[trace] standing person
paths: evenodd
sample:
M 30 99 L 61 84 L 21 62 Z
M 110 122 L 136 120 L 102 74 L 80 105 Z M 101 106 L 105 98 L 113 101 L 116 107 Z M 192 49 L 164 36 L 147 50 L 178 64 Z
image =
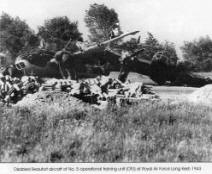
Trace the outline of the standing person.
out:
M 123 49 L 121 54 L 120 61 L 121 67 L 120 72 L 118 78 L 123 84 L 125 82 L 130 71 L 129 64 L 128 66 L 129 62 L 128 57 L 130 56 L 129 52 L 124 50 Z
M 42 49 L 46 49 L 46 44 L 44 39 L 40 36 L 39 37 L 40 41 L 39 48 Z
M 115 23 L 112 27 L 112 29 L 109 35 L 110 37 L 110 39 L 112 39 L 118 36 L 119 36 L 120 32 L 120 28 L 119 23 Z
M 73 53 L 77 51 L 81 51 L 81 53 L 84 49 L 84 46 L 82 42 L 82 39 L 81 39 L 77 41 L 75 40 L 70 40 L 64 49 L 61 50 L 56 52 L 54 58 L 54 60 L 58 65 L 59 70 L 62 77 L 64 79 L 69 78 L 67 79 L 72 79 L 77 80 L 77 76 L 76 65 L 75 61 L 73 57 Z
M 59 71 L 61 76 L 63 79 L 70 78 L 70 74 L 66 67 L 67 65 L 64 64 L 67 63 L 68 59 L 72 59 L 71 58 L 71 53 L 67 51 L 64 49 L 59 51 L 58 51 L 55 53 L 54 60 L 58 66 Z M 69 60 L 70 63 L 71 60 Z M 71 65 L 74 63 L 70 64 Z M 71 66 L 70 68 L 72 68 Z

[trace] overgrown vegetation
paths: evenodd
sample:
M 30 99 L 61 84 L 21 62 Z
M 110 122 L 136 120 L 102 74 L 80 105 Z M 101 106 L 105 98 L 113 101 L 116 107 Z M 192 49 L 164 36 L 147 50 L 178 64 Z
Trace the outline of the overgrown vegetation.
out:
M 38 27 L 38 32 L 36 33 L 28 26 L 26 22 L 18 17 L 13 17 L 6 13 L 2 13 L 0 17 L 0 37 L 2 38 L 0 41 L 0 52 L 10 53 L 13 60 L 19 55 L 26 52 L 29 52 L 33 49 L 38 48 L 46 49 L 54 52 L 63 49 L 70 39 L 73 41 L 82 41 L 83 37 L 78 28 L 78 21 L 72 21 L 66 16 L 60 16 L 49 19 L 44 19 L 43 25 Z M 118 13 L 113 9 L 108 8 L 105 4 L 97 4 L 95 3 L 90 5 L 89 9 L 85 11 L 85 15 L 84 20 L 89 30 L 89 35 L 88 37 L 90 42 L 95 42 L 99 43 L 106 40 L 110 39 L 112 32 L 116 31 L 118 35 L 122 33 L 121 26 L 119 23 Z M 148 32 L 148 35 L 144 42 L 141 43 L 139 39 L 132 38 L 130 41 L 126 41 L 120 40 L 117 44 L 117 42 L 110 45 L 113 48 L 119 48 L 127 50 L 132 52 L 138 49 L 144 48 L 145 49 L 138 57 L 143 59 L 152 60 L 153 56 L 159 51 L 166 51 L 166 56 L 170 61 L 175 63 L 178 59 L 176 52 L 175 45 L 171 42 L 165 41 L 164 43 L 160 43 L 153 35 L 154 34 Z M 74 44 L 69 44 L 69 51 L 76 51 Z
M 0 52 L 9 52 L 11 55 L 13 59 L 18 55 L 19 51 L 25 47 L 36 46 L 38 42 L 38 40 L 34 32 L 33 31 L 24 20 L 22 20 L 18 17 L 16 17 L 14 18 L 9 15 L 5 13 L 2 13 L 0 17 Z
M 84 21 L 85 21 L 87 27 L 88 27 L 90 34 L 88 37 L 89 37 L 90 41 L 95 42 L 101 42 L 109 39 L 110 37 L 111 30 L 115 28 L 113 27 L 118 27 L 119 31 L 120 34 L 121 32 L 120 26 L 116 26 L 117 23 L 119 23 L 118 15 L 114 9 L 110 9 L 106 6 L 104 4 L 100 4 L 94 3 L 95 4 L 91 4 L 88 10 L 86 10 L 85 15 Z
M 80 109 L 70 107 L 65 103 L 53 102 L 44 104 L 38 107 L 21 107 L 7 108 L 1 107 L 0 128 L 0 158 L 1 162 L 179 162 L 212 161 L 212 155 L 211 149 L 212 145 L 212 130 L 211 109 L 203 106 L 193 106 L 185 103 L 181 104 L 173 105 L 161 103 L 143 103 L 132 106 L 121 107 L 111 106 L 101 112 L 94 109 L 86 110 L 86 106 Z
M 212 69 L 212 41 L 210 37 L 208 36 L 204 37 L 200 37 L 199 39 L 191 41 L 187 41 L 183 43 L 185 44 L 181 47 L 181 49 L 183 53 L 183 58 L 191 64 L 193 64 L 193 70 L 198 71 L 211 71 Z
M 74 41 L 81 40 L 82 40 L 82 33 L 79 32 L 78 27 L 78 22 L 76 21 L 73 22 L 69 20 L 70 19 L 66 16 L 62 16 L 64 17 L 53 17 L 55 18 L 45 20 L 44 25 L 39 27 L 38 28 L 38 33 L 37 35 L 44 39 L 45 43 L 49 43 L 51 45 L 55 44 L 54 48 L 53 46 L 51 46 L 45 45 L 44 48 L 47 49 L 51 49 L 55 51 L 63 49 L 70 39 Z

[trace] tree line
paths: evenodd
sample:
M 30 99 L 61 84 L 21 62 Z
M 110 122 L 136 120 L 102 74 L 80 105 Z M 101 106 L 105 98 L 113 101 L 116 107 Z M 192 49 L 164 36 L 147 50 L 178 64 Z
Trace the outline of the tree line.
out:
M 45 20 L 43 25 L 38 27 L 38 32 L 33 31 L 26 22 L 18 17 L 13 17 L 6 13 L 2 13 L 0 17 L 0 52 L 6 52 L 10 54 L 12 58 L 16 57 L 24 50 L 28 50 L 40 46 L 42 40 L 47 43 L 46 48 L 50 47 L 54 51 L 60 50 L 66 45 L 69 40 L 83 41 L 82 33 L 78 30 L 78 21 L 71 21 L 67 16 L 57 17 Z M 85 15 L 84 20 L 89 30 L 89 42 L 101 42 L 110 39 L 111 35 L 111 31 L 115 28 L 118 29 L 118 33 L 121 34 L 122 32 L 119 22 L 118 15 L 114 9 L 109 9 L 106 5 L 94 3 L 90 5 L 89 9 L 85 11 Z M 212 41 L 210 37 L 206 36 L 193 41 L 186 41 L 181 48 L 186 66 L 195 71 L 212 71 Z M 150 61 L 156 52 L 163 51 L 172 64 L 176 64 L 179 59 L 177 55 L 174 43 L 168 41 L 160 42 L 149 32 L 146 39 L 142 42 L 138 39 L 133 38 L 128 41 L 122 41 L 117 44 L 113 44 L 112 47 L 133 51 L 137 49 L 144 48 L 144 51 L 140 55 L 140 57 Z

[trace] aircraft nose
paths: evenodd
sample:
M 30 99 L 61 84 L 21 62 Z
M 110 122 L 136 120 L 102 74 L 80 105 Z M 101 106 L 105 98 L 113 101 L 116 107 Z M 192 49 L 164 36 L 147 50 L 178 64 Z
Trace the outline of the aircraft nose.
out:
M 25 63 L 23 62 L 17 62 L 15 65 L 18 70 L 21 70 L 25 68 Z

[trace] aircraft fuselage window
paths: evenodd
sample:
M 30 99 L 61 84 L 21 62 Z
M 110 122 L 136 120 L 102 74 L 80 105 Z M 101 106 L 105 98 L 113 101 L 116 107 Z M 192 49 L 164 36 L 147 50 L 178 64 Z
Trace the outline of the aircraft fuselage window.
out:
M 21 70 L 25 68 L 25 64 L 22 62 L 17 64 L 16 65 L 17 69 Z

